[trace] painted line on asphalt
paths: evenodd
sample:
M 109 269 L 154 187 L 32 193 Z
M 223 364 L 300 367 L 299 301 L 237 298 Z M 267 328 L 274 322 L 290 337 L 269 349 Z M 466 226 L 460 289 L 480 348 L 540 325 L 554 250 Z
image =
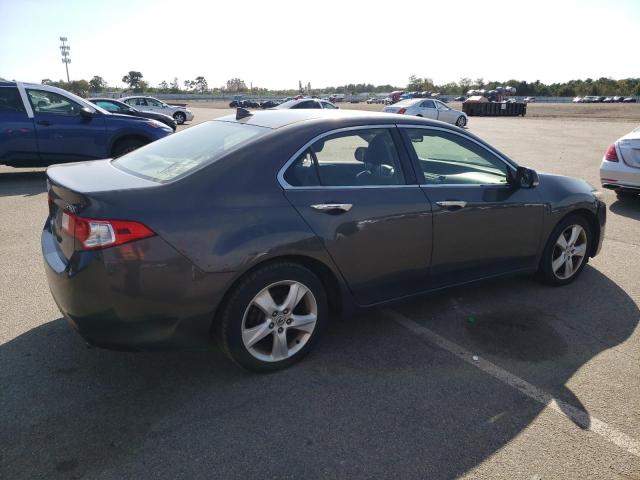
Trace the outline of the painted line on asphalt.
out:
M 550 394 L 519 377 L 507 371 L 487 360 L 475 355 L 455 343 L 448 340 L 427 328 L 394 310 L 386 309 L 385 311 L 395 322 L 411 331 L 423 339 L 447 351 L 460 359 L 490 375 L 525 395 L 564 416 L 582 428 L 598 435 L 635 456 L 640 457 L 640 442 L 617 430 L 606 423 L 590 415 L 583 410 L 575 407 L 555 398 Z

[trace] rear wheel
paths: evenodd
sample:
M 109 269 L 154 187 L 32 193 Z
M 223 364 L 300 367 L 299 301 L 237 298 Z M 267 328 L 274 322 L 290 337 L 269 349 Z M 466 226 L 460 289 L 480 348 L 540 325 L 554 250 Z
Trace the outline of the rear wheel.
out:
M 138 138 L 127 138 L 117 141 L 113 148 L 111 156 L 114 158 L 121 156 L 134 150 L 148 143 L 148 141 Z
M 637 191 L 621 190 L 616 190 L 616 195 L 618 199 L 627 199 L 635 197 L 640 193 L 640 191 L 636 192 Z
M 465 117 L 461 115 L 456 121 L 455 125 L 461 128 L 462 128 L 465 126 L 466 126 L 467 121 Z
M 540 266 L 539 273 L 544 282 L 553 285 L 564 285 L 573 281 L 582 271 L 588 261 L 591 242 L 590 226 L 585 218 L 579 215 L 569 215 L 559 223 L 550 236 L 544 251 Z
M 182 112 L 176 112 L 173 116 L 177 123 L 177 124 L 181 125 L 185 123 L 186 119 L 186 115 Z
M 328 308 L 326 294 L 322 284 L 316 275 L 303 266 L 288 262 L 279 262 L 264 267 L 251 273 L 232 291 L 231 295 L 224 305 L 216 326 L 218 340 L 226 354 L 235 362 L 246 369 L 257 371 L 272 371 L 287 367 L 299 360 L 310 351 L 316 342 L 327 320 Z

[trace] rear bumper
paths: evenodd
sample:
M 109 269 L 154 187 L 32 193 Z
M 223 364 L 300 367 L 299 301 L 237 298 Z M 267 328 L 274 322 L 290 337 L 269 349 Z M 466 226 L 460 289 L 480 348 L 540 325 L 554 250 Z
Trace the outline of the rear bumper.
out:
M 216 308 L 231 281 L 231 274 L 204 274 L 158 236 L 99 251 L 75 252 L 68 261 L 61 255 L 47 222 L 41 236 L 41 241 L 46 273 L 52 295 L 62 314 L 87 342 L 97 346 L 122 350 L 142 350 L 166 348 L 206 346 L 209 342 L 212 322 Z
M 603 188 L 616 190 L 621 189 L 640 190 L 640 168 L 631 167 L 622 161 L 614 162 L 603 160 L 600 167 L 600 177 Z

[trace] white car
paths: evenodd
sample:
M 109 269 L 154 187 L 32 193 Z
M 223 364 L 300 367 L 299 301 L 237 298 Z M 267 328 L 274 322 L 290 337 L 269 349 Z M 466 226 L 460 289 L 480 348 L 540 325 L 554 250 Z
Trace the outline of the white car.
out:
M 382 112 L 411 115 L 438 120 L 455 125 L 462 128 L 468 124 L 468 117 L 464 112 L 457 110 L 451 108 L 439 100 L 419 98 L 413 98 L 411 99 L 406 99 L 384 108 Z
M 530 97 L 528 96 L 523 99 L 524 104 L 525 103 L 535 103 L 536 99 L 535 97 Z
M 640 194 L 640 126 L 628 134 L 622 137 L 609 147 L 603 158 L 600 168 L 600 173 L 601 183 L 604 188 L 615 190 L 618 197 L 635 195 Z
M 182 124 L 186 121 L 192 121 L 194 117 L 192 111 L 185 107 L 179 106 L 169 105 L 155 98 L 147 96 L 130 96 L 128 97 L 117 99 L 139 110 L 161 113 L 171 116 L 175 119 L 177 124 Z

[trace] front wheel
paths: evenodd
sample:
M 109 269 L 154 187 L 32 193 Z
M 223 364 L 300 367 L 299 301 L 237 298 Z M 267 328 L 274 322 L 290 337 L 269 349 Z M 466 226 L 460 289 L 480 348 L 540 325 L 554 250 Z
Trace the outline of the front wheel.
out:
M 226 354 L 235 362 L 246 369 L 262 372 L 277 370 L 288 366 L 299 360 L 313 348 L 327 320 L 328 310 L 326 294 L 322 283 L 315 274 L 303 266 L 288 262 L 279 262 L 261 268 L 251 273 L 235 287 L 225 304 L 216 324 L 216 331 L 218 340 Z
M 455 125 L 461 128 L 462 128 L 467 125 L 466 124 L 467 122 L 466 117 L 465 117 L 461 115 L 456 121 Z
M 178 125 L 180 125 L 184 124 L 186 120 L 186 116 L 184 113 L 180 112 L 176 112 L 174 115 L 174 119 L 175 119 Z
M 570 283 L 581 273 L 588 261 L 591 242 L 591 233 L 589 224 L 584 217 L 575 214 L 568 216 L 558 224 L 549 238 L 542 257 L 539 272 L 541 279 L 551 285 L 564 285 Z
M 138 138 L 126 138 L 117 142 L 114 146 L 111 153 L 112 158 L 116 158 L 135 150 L 148 143 L 148 142 L 142 139 Z

